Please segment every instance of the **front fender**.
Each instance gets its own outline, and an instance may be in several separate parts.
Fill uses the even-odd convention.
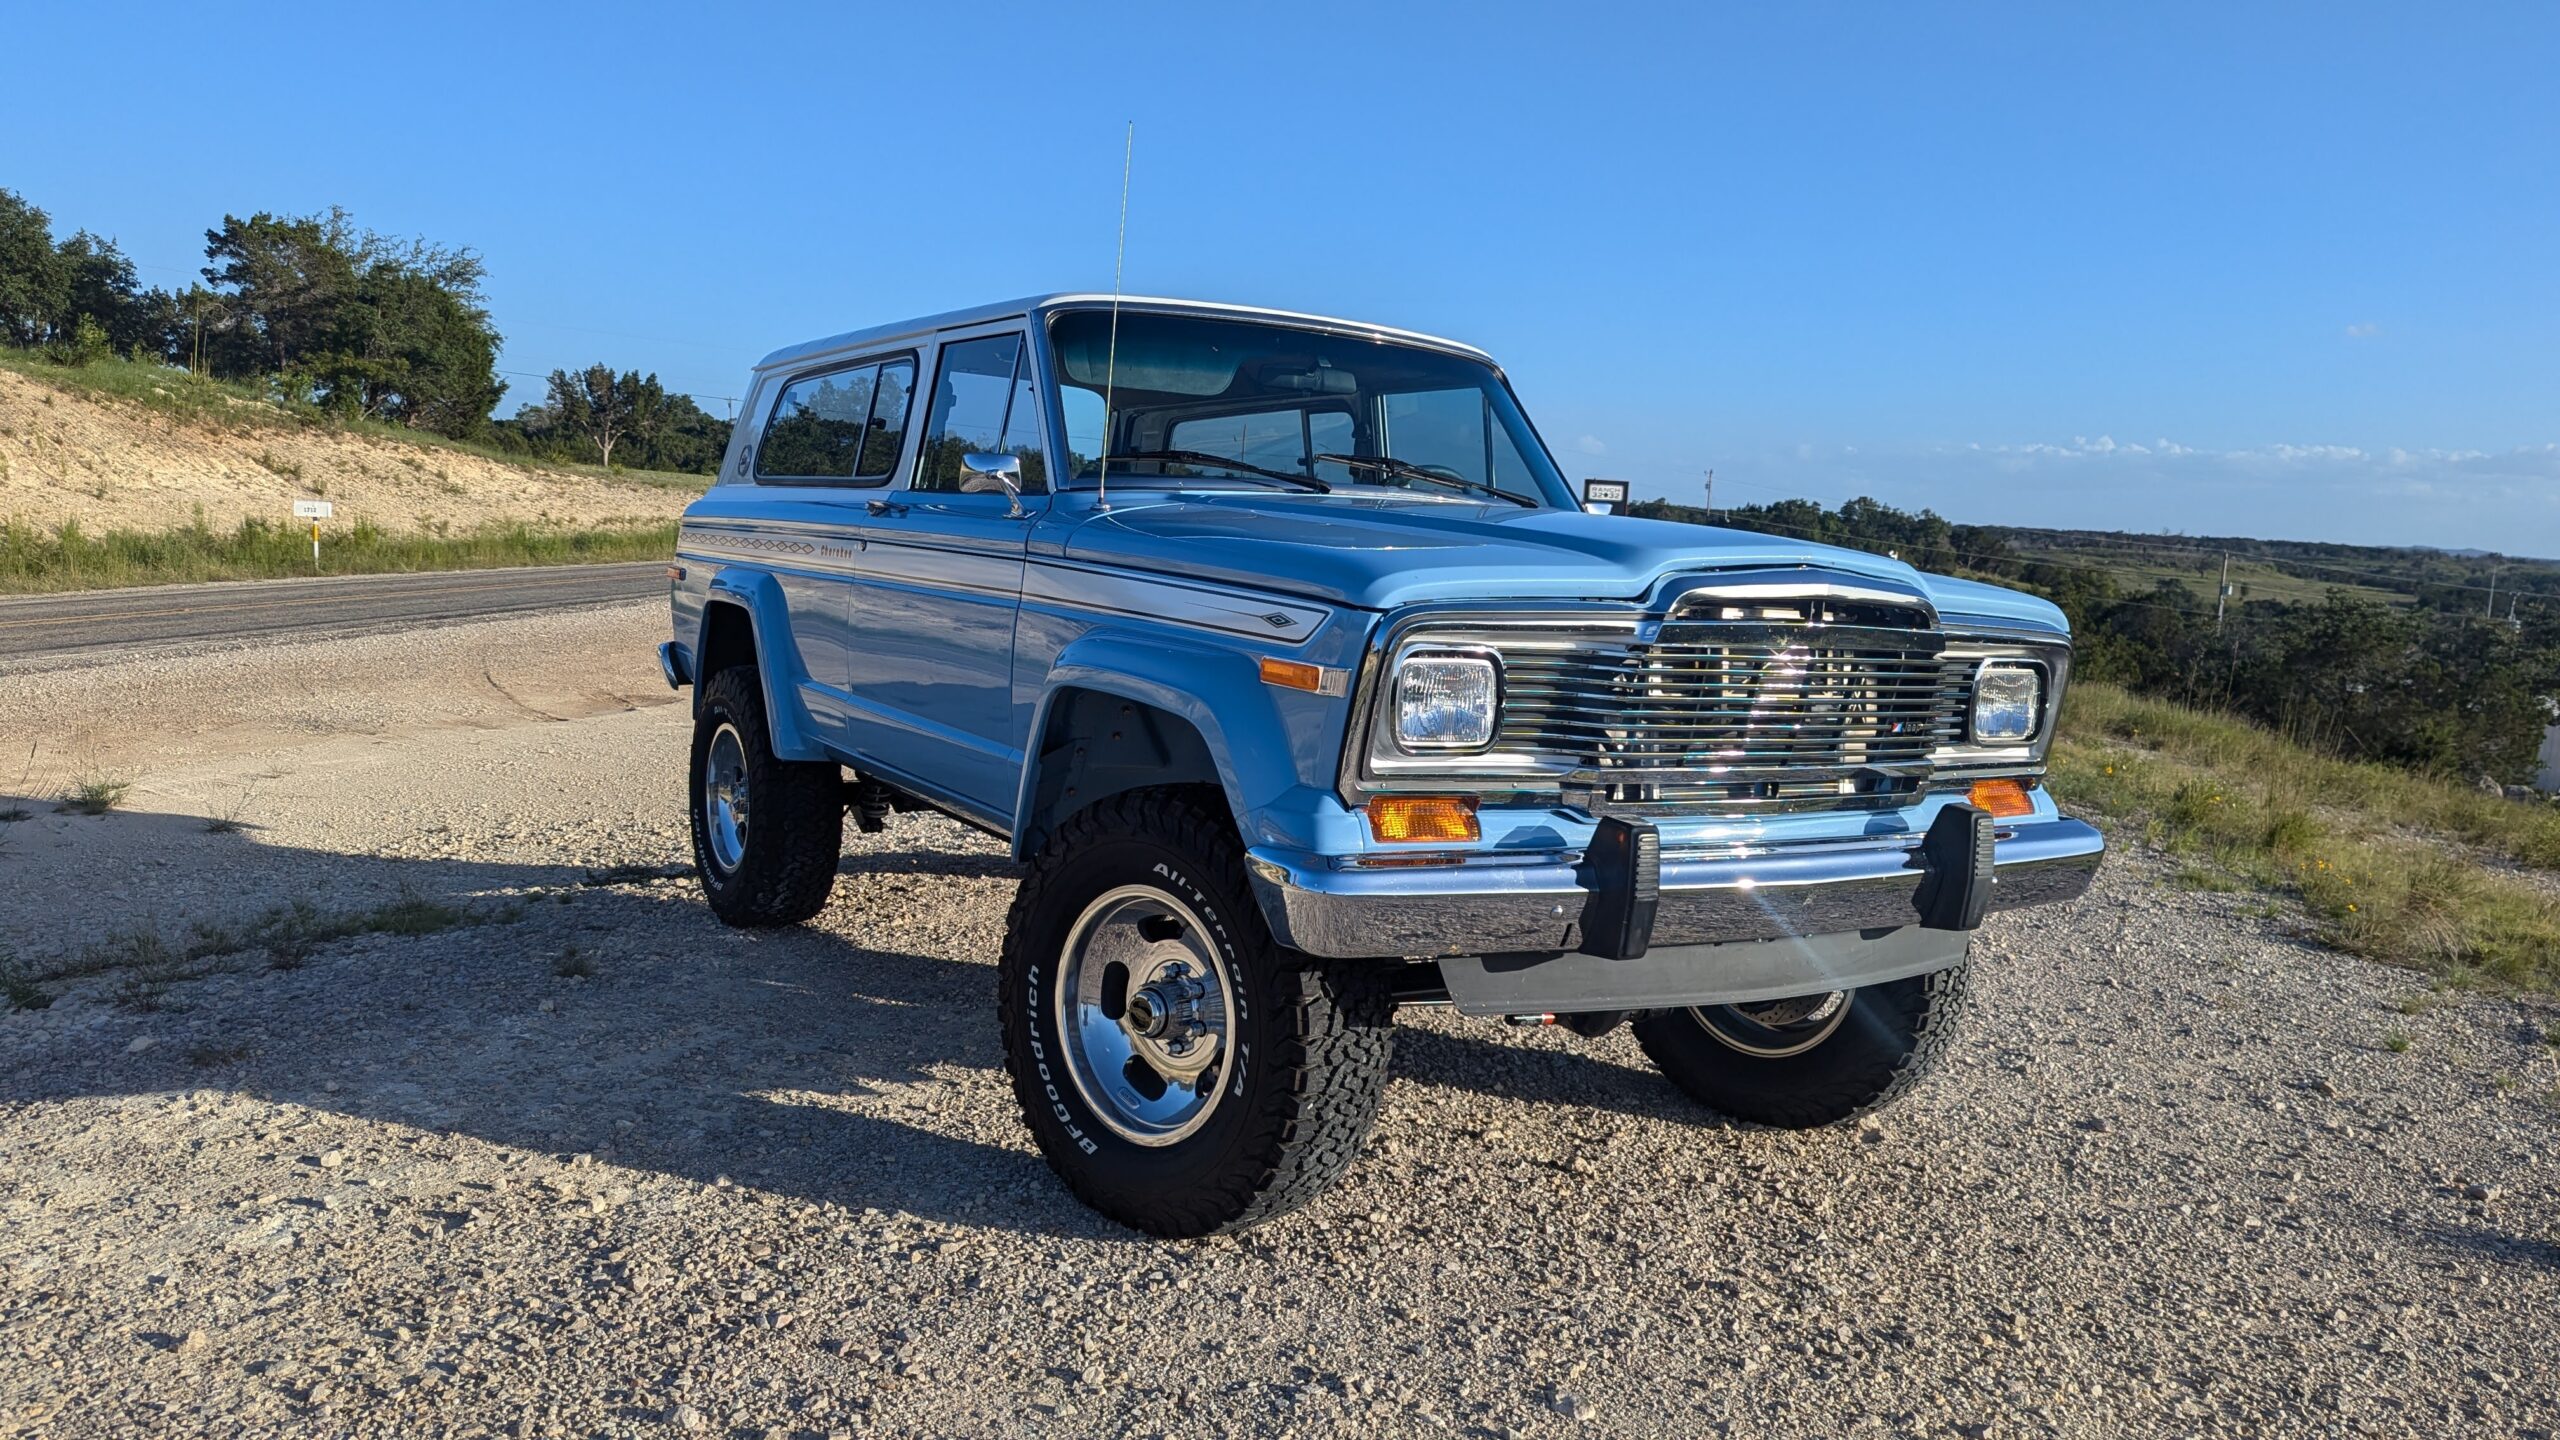
[[[1325,806],[1339,807],[1330,787],[1341,741],[1345,700],[1271,686],[1261,681],[1257,654],[1212,643],[1177,644],[1128,632],[1096,631],[1077,638],[1060,652],[1045,681],[1029,734],[1034,737],[1014,813],[1030,815],[1037,781],[1037,746],[1060,694],[1075,690],[1096,691],[1153,706],[1191,724],[1205,743],[1245,843],[1313,846],[1313,816]],[[1029,828],[1017,824],[1014,844],[1019,853]]]
[[[812,762],[831,758],[816,742],[801,690],[805,680],[790,635],[788,614],[779,582],[771,574],[748,567],[724,566],[708,582],[701,633],[696,635],[694,655],[708,655],[707,640],[715,606],[728,605],[744,609],[750,621],[756,661],[773,748],[779,759]]]

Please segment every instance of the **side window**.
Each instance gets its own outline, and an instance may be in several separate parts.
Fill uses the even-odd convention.
[[[871,417],[857,476],[867,480],[885,480],[893,471],[902,448],[912,394],[916,364],[910,357],[882,364],[872,404]]]
[[[1018,334],[960,341],[944,347],[933,394],[922,461],[910,488],[918,491],[957,492],[961,487],[963,454],[1001,450],[1005,437],[1005,423],[1021,341]]]
[[[1004,427],[1003,449],[1021,459],[1021,487],[1024,493],[1044,492],[1048,489],[1045,472],[1046,438],[1040,420],[1035,373],[1031,356],[1027,349],[1019,355]]]
[[[1094,472],[1103,453],[1105,420],[1104,397],[1100,391],[1066,383],[1062,378],[1058,388],[1067,453],[1067,468],[1070,475],[1085,476]]]
[[[876,365],[793,380],[778,399],[757,451],[755,469],[759,480],[841,480],[855,477],[872,404]]]

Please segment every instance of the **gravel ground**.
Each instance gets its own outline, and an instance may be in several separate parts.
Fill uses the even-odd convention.
[[[991,840],[920,818],[849,842],[835,905],[811,928],[759,936],[720,929],[681,874],[683,716],[650,670],[659,612],[636,608],[0,679],[0,736],[40,738],[30,793],[103,766],[140,781],[124,811],[97,818],[35,812],[0,835],[0,935],[39,968],[141,929],[171,939],[301,899],[322,919],[409,899],[407,929],[209,960],[200,979],[108,970],[0,1026],[0,1434],[847,1436],[2560,1434],[2558,1014],[2501,999],[2428,997],[2418,978],[2302,946],[2253,898],[2174,893],[2147,857],[2121,850],[2085,900],[1994,922],[1977,943],[1976,1007],[1947,1066],[1878,1125],[1805,1135],[1741,1129],[1694,1109],[1651,1071],[1624,1032],[1595,1043],[1422,1012],[1399,1034],[1393,1086],[1364,1161],[1315,1208],[1237,1239],[1166,1245],[1133,1239],[1075,1206],[1028,1147],[1000,1069],[991,966],[1015,873]]]

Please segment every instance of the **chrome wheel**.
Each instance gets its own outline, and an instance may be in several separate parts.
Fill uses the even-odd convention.
[[[1772,1059],[1802,1054],[1825,1042],[1840,1028],[1851,1008],[1851,991],[1834,992],[1744,1004],[1689,1008],[1687,1013],[1702,1029],[1724,1045],[1743,1054]]]
[[[1091,902],[1069,930],[1059,962],[1053,997],[1071,1080],[1083,1100],[1112,1132],[1137,1145],[1173,1145],[1199,1130],[1218,1106],[1231,1045],[1232,1002],[1224,969],[1205,927],[1188,906],[1153,886],[1133,885],[1113,889]]]
[[[735,726],[723,723],[714,734],[706,751],[702,771],[702,802],[705,834],[711,861],[723,874],[735,870],[744,858],[745,838],[749,821],[749,791],[745,746]]]

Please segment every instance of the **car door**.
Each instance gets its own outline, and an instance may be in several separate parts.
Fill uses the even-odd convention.
[[[911,351],[835,363],[787,377],[777,389],[748,462],[758,489],[752,517],[720,521],[737,531],[730,542],[777,579],[788,615],[791,650],[804,707],[823,739],[845,744],[850,716],[848,626],[863,526],[869,518],[867,502],[891,485],[903,447],[919,357]]]
[[[919,455],[905,485],[869,506],[849,640],[855,747],[899,781],[1000,825],[1009,819],[1024,751],[1011,686],[1012,652],[1029,529],[1047,502],[1045,455],[1030,348],[1018,327],[945,335],[936,348]],[[1020,464],[1017,492],[1007,493],[963,465],[971,453],[1011,455]]]

